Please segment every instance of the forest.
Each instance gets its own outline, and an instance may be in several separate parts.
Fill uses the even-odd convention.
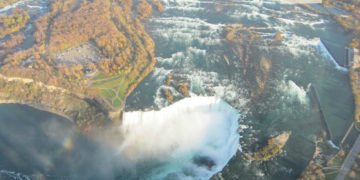
[[[7,77],[13,77],[33,79],[46,85],[63,88],[77,95],[96,100],[109,111],[114,111],[123,108],[126,98],[136,87],[152,70],[156,61],[154,55],[154,42],[146,32],[142,23],[150,17],[154,10],[161,12],[165,9],[158,0],[141,1],[123,0],[51,0],[48,4],[49,12],[36,19],[31,19],[34,15],[22,9],[15,9],[9,15],[0,15],[0,39],[4,40],[0,47],[0,75]],[[101,58],[95,61],[79,59],[79,62],[65,63],[59,60],[59,54],[66,52],[71,53],[86,44],[96,50],[96,54]],[[27,37],[22,31],[32,23],[35,29],[32,35],[34,42],[30,47],[20,47]],[[40,96],[35,96],[30,88],[24,86],[23,91],[29,101],[41,103]],[[17,86],[7,86],[7,88],[0,89],[0,93],[6,93],[11,96],[10,92],[16,90]]]

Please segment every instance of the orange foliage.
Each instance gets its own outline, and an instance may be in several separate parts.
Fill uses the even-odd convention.
[[[164,11],[165,9],[162,3],[158,0],[152,0],[152,3],[160,13]]]
[[[30,77],[40,81],[46,84],[62,87],[71,91],[84,93],[93,96],[98,96],[99,89],[88,89],[88,80],[84,78],[84,67],[81,65],[57,64],[57,53],[58,53],[68,48],[77,46],[90,41],[98,48],[103,58],[96,63],[90,62],[84,66],[89,70],[93,70],[97,69],[102,73],[106,75],[123,75],[126,81],[121,88],[126,90],[121,97],[125,97],[129,95],[141,81],[144,78],[151,72],[155,64],[154,51],[155,44],[146,32],[140,20],[150,16],[152,12],[152,6],[146,1],[140,2],[135,10],[139,13],[138,16],[133,17],[133,0],[52,0],[49,4],[50,13],[39,18],[34,23],[36,30],[34,34],[34,38],[35,42],[34,46],[24,51],[16,51],[12,54],[8,54],[4,61],[6,65],[0,66],[0,72],[16,75],[23,77]],[[156,7],[159,1],[155,0],[151,3]],[[28,58],[34,61],[22,61]],[[160,12],[162,7],[158,7]]]
[[[152,8],[150,4],[146,1],[142,1],[137,5],[136,10],[139,15],[139,18],[142,19],[150,17],[152,13]]]
[[[95,64],[91,62],[87,64],[87,68],[90,70],[95,70],[97,68]]]
[[[10,39],[3,44],[2,43],[1,48],[7,49],[11,49],[19,45],[23,42],[25,38],[24,34],[20,33],[15,35],[10,35]]]
[[[110,18],[110,13],[107,9],[109,8],[108,1],[95,1],[97,2],[85,4],[78,9],[73,12],[67,12],[60,16],[54,19],[53,23],[50,28],[51,32],[50,40],[49,45],[49,49],[50,53],[54,53],[68,48],[74,46],[84,43],[88,41],[92,38],[95,38],[103,34],[111,33],[117,31]]]
[[[30,17],[27,12],[22,9],[14,9],[11,15],[6,15],[0,16],[0,39],[5,37],[8,35],[18,31],[24,28],[30,18]]]
[[[36,32],[34,34],[34,38],[36,43],[39,44],[45,44],[47,33],[49,23],[50,19],[50,15],[45,15],[41,17],[36,21],[35,22]]]

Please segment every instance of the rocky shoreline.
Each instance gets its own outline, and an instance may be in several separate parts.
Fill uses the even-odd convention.
[[[267,145],[258,151],[251,154],[245,153],[243,154],[250,160],[261,161],[265,161],[270,159],[276,156],[283,148],[286,144],[291,135],[291,131],[286,131],[288,132],[284,132],[273,138],[269,139]]]

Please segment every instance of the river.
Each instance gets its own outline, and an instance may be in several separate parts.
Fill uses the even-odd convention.
[[[128,118],[137,120],[131,125],[131,121],[127,119],[126,127],[134,130],[123,130],[128,136],[125,140],[129,145],[120,144],[115,150],[97,141],[89,140],[71,131],[62,132],[54,138],[50,135],[45,135],[49,131],[38,124],[48,124],[66,129],[72,126],[59,117],[30,108],[16,105],[0,105],[1,138],[0,151],[6,160],[0,162],[0,173],[11,175],[11,172],[20,172],[28,178],[39,174],[57,179],[92,177],[91,168],[100,170],[96,177],[122,179],[126,177],[145,179],[206,179],[214,174],[215,178],[234,179],[297,179],[312,157],[315,147],[315,140],[319,133],[320,117],[313,109],[307,91],[309,84],[315,85],[319,93],[324,112],[328,119],[334,142],[339,143],[352,120],[354,106],[347,71],[341,67],[341,49],[334,50],[337,54],[336,60],[331,56],[321,40],[334,43],[343,46],[347,35],[329,18],[315,14],[297,5],[282,4],[277,1],[256,0],[252,1],[196,0],[161,0],[167,9],[162,13],[156,13],[144,23],[156,46],[155,54],[158,61],[154,70],[135,90],[128,98],[126,108]],[[249,55],[251,59],[262,55],[272,60],[272,69],[264,92],[255,100],[250,97],[251,88],[247,87],[241,64],[223,39],[223,30],[226,24],[236,24],[253,27],[251,31],[260,35],[263,40],[255,46],[257,55]],[[273,158],[265,162],[249,161],[242,152],[250,152],[264,145],[268,139],[285,131],[291,131],[292,135],[283,150]],[[172,87],[163,84],[168,74],[176,74],[190,82],[190,100],[185,106],[182,101],[174,103],[166,100],[161,91],[162,88],[169,88],[177,98],[182,99],[181,95]],[[133,156],[126,153],[125,147],[133,147],[138,157],[147,156],[135,162],[143,165],[135,165],[136,172],[129,173],[127,168],[120,171],[125,161],[113,157]],[[189,115],[183,119],[169,115],[168,123],[161,123],[158,116],[163,115],[167,107],[188,107],[183,113]],[[23,167],[10,163],[9,157],[33,157],[33,152],[43,152],[36,161],[26,160],[31,165]],[[208,138],[192,138],[185,135],[190,132],[195,137],[207,136],[216,139],[210,132],[218,132],[224,141],[216,141],[221,145],[228,144],[228,149],[214,148]],[[207,116],[208,109],[200,105],[196,107],[199,97],[215,97],[222,99],[220,103],[210,101],[205,107],[218,107],[211,116]],[[90,158],[81,155],[81,159],[73,171],[63,167],[74,163],[75,152],[89,154]],[[29,138],[31,140],[22,140],[14,145],[3,144],[14,140],[9,134],[14,134],[20,137],[15,139]],[[274,45],[273,40],[276,32],[281,32],[283,38],[282,42]],[[138,140],[139,136],[150,139],[157,148],[151,148],[148,141]],[[203,166],[204,171],[190,171],[194,165]],[[70,159],[58,165],[53,157]],[[99,162],[85,171],[84,166],[95,161]],[[14,154],[3,154],[14,151],[14,147],[24,149]],[[59,156],[54,156],[52,147],[63,153]],[[235,131],[231,125],[235,119],[238,127]],[[221,154],[222,161],[217,161],[218,157],[212,150]],[[229,57],[230,66],[225,63],[223,56]],[[147,120],[153,120],[154,124],[143,125]],[[55,163],[51,167],[62,171],[52,170],[47,163]],[[35,143],[40,143],[45,149],[37,147]],[[160,150],[165,150],[161,155],[154,153]],[[69,136],[72,142],[68,145],[66,141]],[[65,150],[71,144],[71,151]],[[219,118],[225,120],[220,124]],[[33,140],[42,137],[41,141]],[[171,141],[162,143],[164,139]],[[179,127],[174,129],[174,123]],[[203,118],[207,120],[197,121]]]

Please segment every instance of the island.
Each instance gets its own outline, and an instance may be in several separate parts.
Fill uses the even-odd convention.
[[[268,160],[276,156],[283,148],[286,144],[291,135],[291,131],[286,131],[273,138],[269,139],[267,145],[258,151],[251,154],[247,153],[245,153],[245,155],[249,160],[264,161]]]

